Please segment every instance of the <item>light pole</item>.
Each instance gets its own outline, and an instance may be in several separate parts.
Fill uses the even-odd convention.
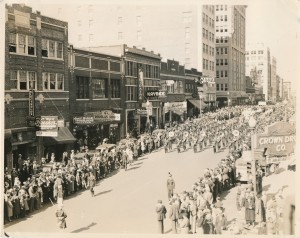
[[[287,111],[286,107],[288,102],[287,101],[285,97],[285,100],[283,102],[285,110],[285,114],[284,121],[287,122]]]
[[[256,173],[256,166],[255,155],[254,151],[256,146],[255,145],[255,139],[254,130],[257,122],[253,116],[251,116],[248,122],[249,126],[251,130],[251,160],[252,166],[251,164],[252,179],[254,187],[254,191],[255,197],[257,194],[257,190]]]

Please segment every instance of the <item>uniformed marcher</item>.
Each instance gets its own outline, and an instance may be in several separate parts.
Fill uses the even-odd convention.
[[[171,173],[169,171],[169,178],[167,180],[168,198],[170,201],[170,197],[171,199],[174,193],[175,186],[175,182],[173,178],[172,177]]]

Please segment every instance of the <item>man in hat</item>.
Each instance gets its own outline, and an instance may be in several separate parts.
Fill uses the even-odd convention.
[[[176,234],[177,233],[177,229],[179,214],[179,207],[177,203],[176,204],[176,199],[174,198],[172,198],[171,203],[169,218],[171,219],[172,223],[172,232]]]
[[[166,217],[166,215],[164,215],[168,212],[167,211],[165,207],[162,203],[162,200],[158,200],[158,202],[156,206],[156,210],[158,223],[159,229],[159,233],[163,234],[164,232],[164,220]]]
[[[56,216],[58,220],[58,223],[57,224],[60,229],[64,229],[67,228],[66,223],[67,214],[66,213],[63,209],[63,204],[59,204],[58,207],[57,211],[56,212]]]
[[[173,195],[173,194],[175,187],[175,182],[173,178],[172,179],[172,175],[169,171],[169,176],[167,180],[168,198],[170,201],[170,199]]]

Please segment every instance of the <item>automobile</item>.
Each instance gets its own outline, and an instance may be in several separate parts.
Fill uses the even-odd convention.
[[[108,152],[109,152],[116,148],[116,144],[108,144],[104,143],[106,144],[102,144],[96,147],[96,151],[100,152],[101,153],[106,150],[108,150]]]

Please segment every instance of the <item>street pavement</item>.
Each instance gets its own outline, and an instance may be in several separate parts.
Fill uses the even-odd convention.
[[[171,152],[165,153],[163,149],[141,157],[126,171],[122,169],[117,173],[99,181],[95,189],[95,197],[91,197],[88,189],[84,191],[67,198],[64,202],[64,207],[68,215],[67,222],[67,228],[63,233],[122,233],[126,234],[131,233],[157,233],[158,227],[156,217],[155,206],[158,199],[162,199],[168,209],[167,199],[168,201],[166,183],[168,176],[168,171],[172,174],[176,184],[175,192],[181,192],[185,190],[191,190],[193,184],[199,176],[203,176],[204,168],[215,168],[222,158],[225,158],[228,152],[227,150],[214,154],[212,148],[210,148],[198,153],[194,153],[192,148],[185,152],[178,153],[175,149]],[[9,234],[20,234],[20,232],[58,232],[57,221],[55,215],[56,206],[48,206],[41,211],[24,219],[9,224],[5,226],[5,231]],[[171,232],[171,222],[167,217],[165,224],[165,232]]]
[[[194,182],[198,177],[203,176],[203,172],[205,168],[215,168],[218,163],[228,154],[228,150],[214,154],[211,147],[202,152],[198,153],[194,153],[192,149],[178,154],[176,150],[165,154],[163,149],[141,157],[125,172],[123,168],[118,172],[107,177],[99,182],[95,188],[95,197],[91,197],[89,190],[85,190],[68,198],[64,201],[64,208],[68,215],[67,222],[67,228],[63,232],[65,234],[84,234],[84,236],[96,233],[109,235],[113,233],[124,234],[158,234],[155,207],[158,199],[162,199],[168,210],[166,181],[168,177],[168,171],[172,174],[176,184],[175,192],[190,191]],[[57,221],[55,215],[56,205],[54,206],[45,206],[41,210],[23,220],[16,221],[5,226],[5,232],[16,237],[21,234],[23,235],[29,232],[35,234],[39,232],[50,234],[53,232],[62,232],[57,227]],[[295,187],[295,172],[286,170],[286,167],[283,163],[278,174],[273,174],[263,179],[263,190],[272,195],[276,194],[280,188],[284,188],[284,193],[294,195]],[[236,204],[236,187],[222,193],[222,200],[229,223],[235,218],[242,224],[245,215],[237,211]],[[167,216],[165,223],[165,233],[171,233],[171,223]],[[247,230],[243,229],[245,234],[257,234],[257,229]]]

